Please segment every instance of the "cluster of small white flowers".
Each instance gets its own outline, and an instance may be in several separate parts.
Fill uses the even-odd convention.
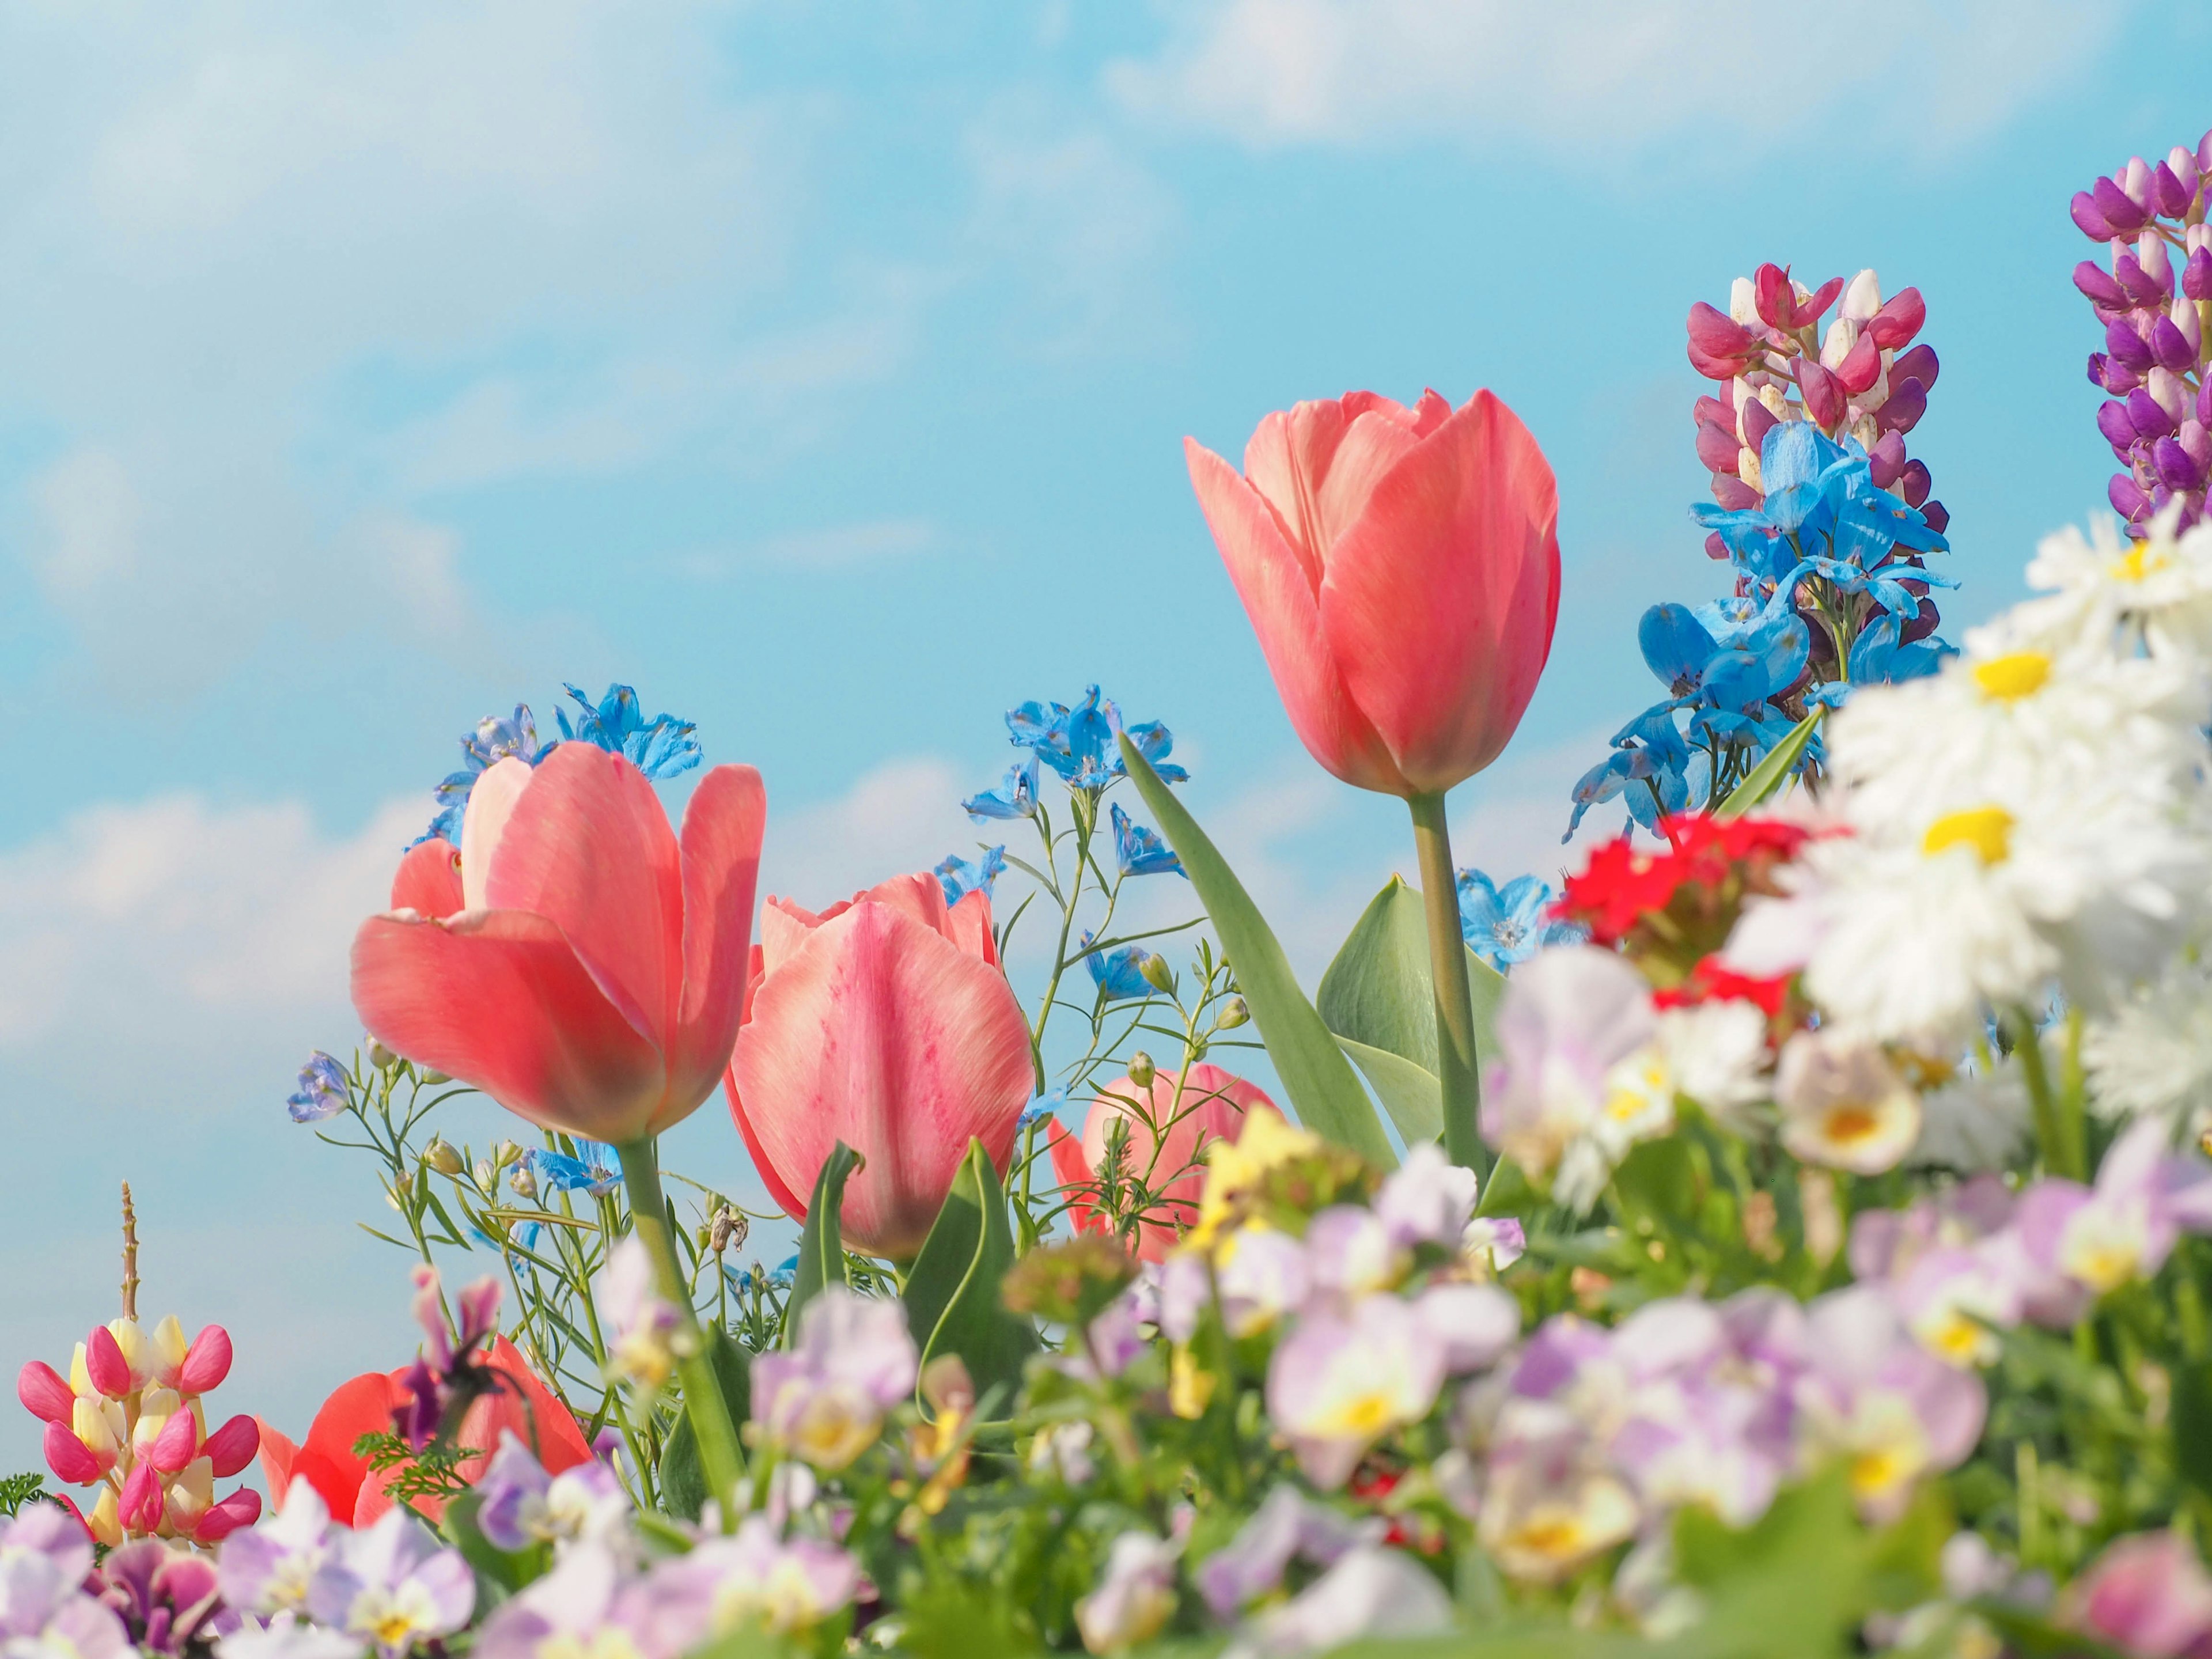
[[[1729,951],[1753,970],[1802,965],[1808,990],[1835,1027],[1857,1037],[1954,1055],[1991,1013],[2041,1006],[2054,988],[2092,1019],[2144,1019],[2155,1002],[2138,1000],[2203,929],[2212,879],[2212,804],[2204,728],[2212,713],[2212,527],[2127,546],[2069,532],[2046,541],[2028,576],[2044,592],[1967,635],[1965,650],[1932,677],[1859,690],[1827,733],[1834,784],[1827,801],[1838,833],[1816,838],[1800,860],[1793,897],[1753,907]],[[2175,1077],[2212,1075],[2212,1054],[2200,1066],[2162,1064]]]

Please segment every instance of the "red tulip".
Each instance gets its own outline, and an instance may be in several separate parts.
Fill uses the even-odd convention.
[[[1245,448],[1243,476],[1192,439],[1185,446],[1194,489],[1298,735],[1325,769],[1355,786],[1403,796],[1442,793],[1493,762],[1514,732],[1548,657],[1560,589],[1556,481],[1539,447],[1513,412],[1486,390],[1455,411],[1432,391],[1412,409],[1366,392],[1267,416]]]
[[[258,1422],[261,1462],[272,1505],[281,1508],[291,1481],[306,1480],[315,1488],[338,1523],[359,1528],[368,1526],[394,1505],[386,1488],[397,1470],[377,1474],[352,1449],[362,1435],[392,1431],[394,1408],[410,1399],[404,1367],[388,1373],[365,1373],[340,1386],[319,1409],[305,1441],[296,1445],[267,1422]],[[572,1414],[538,1378],[506,1337],[499,1337],[489,1350],[489,1365],[507,1381],[510,1389],[477,1401],[464,1418],[457,1437],[459,1443],[480,1449],[455,1466],[459,1479],[472,1484],[482,1476],[504,1430],[512,1430],[551,1474],[588,1462],[592,1454]],[[443,1499],[417,1497],[410,1502],[434,1523],[442,1516]]]
[[[726,1083],[732,1113],[769,1192],[793,1217],[803,1219],[815,1179],[838,1140],[867,1160],[847,1187],[840,1218],[846,1243],[861,1251],[904,1261],[917,1254],[974,1138],[1004,1173],[1033,1081],[1028,1024],[997,963],[988,896],[975,891],[948,909],[936,877],[925,873],[893,878],[817,915],[775,897],[765,907],[744,1023],[738,1036]]]
[[[1205,1182],[1204,1148],[1216,1138],[1235,1141],[1241,1134],[1244,1113],[1255,1104],[1273,1109],[1273,1102],[1258,1087],[1210,1063],[1200,1063],[1183,1074],[1157,1073],[1148,1091],[1125,1076],[1104,1087],[1086,1116],[1079,1139],[1054,1126],[1049,1147],[1055,1174],[1063,1189],[1073,1189],[1070,1204],[1078,1231],[1103,1231],[1107,1224],[1094,1200],[1097,1183],[1105,1167],[1109,1130],[1117,1120],[1127,1126],[1120,1166],[1124,1180],[1141,1182],[1152,1200],[1138,1230],[1138,1255],[1146,1261],[1164,1261],[1180,1234],[1195,1221]]]
[[[679,840],[646,778],[629,761],[580,743],[562,744],[533,771],[520,760],[503,760],[480,777],[471,796],[459,859],[441,842],[412,849],[394,883],[392,912],[364,921],[353,945],[352,997],[367,1029],[392,1051],[466,1082],[539,1125],[617,1144],[657,1134],[689,1115],[711,1093],[727,1060],[740,1018],[753,897],[765,808],[761,779],[750,767],[720,766],[702,777],[686,811]]]

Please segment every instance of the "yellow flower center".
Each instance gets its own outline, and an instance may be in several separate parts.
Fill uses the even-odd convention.
[[[2148,543],[2136,543],[2127,553],[2113,562],[2112,572],[2119,580],[2140,584],[2152,575],[2170,567],[2172,560],[2162,549],[2155,550]]]
[[[1932,856],[1960,844],[1971,847],[1986,866],[2001,863],[2009,856],[2009,833],[2015,821],[2013,815],[2000,806],[1992,805],[1951,812],[1938,818],[1929,825],[1923,838],[1923,852]]]
[[[1378,1437],[1395,1422],[1395,1403],[1389,1395],[1380,1389],[1352,1396],[1340,1403],[1313,1426],[1319,1434],[1330,1438],[1363,1439]]]
[[[1833,1145],[1847,1146],[1864,1139],[1876,1133],[1880,1127],[1880,1120],[1875,1110],[1864,1104],[1849,1103],[1836,1107],[1829,1112],[1825,1124],[1826,1137]]]
[[[2030,696],[2045,685],[2052,665],[2047,653],[2029,650],[2012,653],[1981,662],[1972,670],[1974,679],[1984,695],[1995,700],[2011,701]]]
[[[1566,1559],[1582,1553],[1586,1534],[1577,1516],[1555,1514],[1534,1517],[1518,1529],[1511,1540],[1515,1547],[1534,1556],[1553,1559]]]
[[[1850,1458],[1849,1468],[1849,1481],[1855,1493],[1863,1498],[1876,1498],[1892,1492],[1911,1479],[1921,1463],[1912,1447],[1894,1444],[1863,1450]]]

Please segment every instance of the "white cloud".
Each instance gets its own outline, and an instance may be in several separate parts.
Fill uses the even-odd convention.
[[[35,488],[44,535],[33,556],[35,574],[48,597],[66,601],[127,575],[137,562],[139,510],[136,493],[120,461],[108,452],[88,448],[70,453],[50,466]]]
[[[1611,164],[1621,149],[1693,131],[1717,137],[1735,155],[1805,141],[1809,132],[1852,138],[1878,152],[1944,143],[1989,129],[2046,88],[2087,69],[2127,7],[2066,0],[1870,0],[1802,33],[1803,16],[1756,0],[1565,0],[1539,6],[1516,0],[1218,0],[1172,11],[1166,44],[1156,57],[1109,65],[1108,86],[1131,107],[1173,120],[1224,131],[1253,145],[1517,137],[1559,149],[1566,166],[1592,171]]]
[[[908,757],[878,764],[857,779],[841,797],[790,810],[779,809],[772,794],[760,881],[760,893],[786,897],[814,910],[897,874],[931,868],[951,852],[970,857],[982,831],[971,823],[957,803],[974,790],[950,763],[936,757]]]

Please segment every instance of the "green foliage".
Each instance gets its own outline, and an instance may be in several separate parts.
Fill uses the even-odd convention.
[[[352,1446],[354,1455],[365,1460],[372,1471],[392,1475],[386,1488],[395,1499],[411,1504],[423,1498],[449,1499],[469,1489],[469,1478],[459,1472],[461,1462],[483,1455],[482,1451],[440,1437],[417,1450],[395,1432],[385,1431],[362,1435]]]
[[[845,1251],[842,1245],[841,1214],[845,1186],[851,1175],[865,1166],[865,1158],[840,1140],[825,1160],[813,1188],[799,1252],[795,1276],[784,1311],[783,1345],[787,1347],[795,1343],[800,1316],[805,1305],[830,1285],[848,1285]]]
[[[1395,875],[1366,908],[1322,977],[1315,1003],[1318,1012],[1345,1052],[1357,1063],[1408,1145],[1437,1139],[1443,1133],[1435,1006],[1427,925],[1422,894]],[[1470,951],[1467,956],[1479,1054],[1492,1051],[1494,1019],[1504,991],[1504,979]]]
[[[903,1299],[923,1365],[943,1353],[959,1356],[981,1398],[1000,1388],[1000,1404],[1011,1401],[1027,1358],[1041,1346],[1034,1324],[1008,1310],[1001,1297],[1002,1280],[1017,1261],[1005,1195],[995,1169],[979,1141],[971,1140],[966,1158],[907,1279]]]
[[[1127,771],[1179,858],[1207,912],[1297,1117],[1306,1127],[1387,1169],[1396,1164],[1388,1135],[1344,1053],[1299,986],[1278,940],[1226,861],[1133,744],[1125,737],[1118,740]]]
[[[678,1412],[667,1437],[658,1472],[663,1504],[668,1513],[686,1520],[696,1520],[710,1490],[690,1413]],[[750,1354],[721,1328],[709,1325],[706,1332],[708,1357],[733,1424],[743,1425],[750,1414]]]
[[[1712,809],[1712,816],[1724,820],[1741,817],[1779,792],[1813,737],[1826,711],[1825,706],[1814,708],[1743,779],[1724,800]]]
[[[12,1518],[18,1514],[25,1504],[45,1498],[43,1477],[35,1472],[25,1472],[5,1477],[0,1477],[0,1516]]]

